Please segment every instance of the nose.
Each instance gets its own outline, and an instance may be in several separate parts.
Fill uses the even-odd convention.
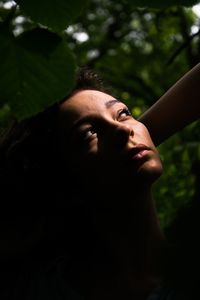
[[[115,146],[122,146],[122,147],[126,145],[129,140],[129,138],[134,136],[134,131],[132,127],[133,126],[127,125],[129,124],[124,124],[120,122],[114,122],[110,124],[110,131],[109,129],[110,134],[109,139],[114,142]]]

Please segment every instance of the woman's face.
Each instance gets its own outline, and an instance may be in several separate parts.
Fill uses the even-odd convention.
[[[76,93],[60,105],[59,131],[61,129],[61,144],[65,162],[72,167],[75,174],[84,180],[91,182],[102,182],[106,183],[126,181],[134,178],[146,182],[153,182],[162,172],[162,165],[157,151],[153,143],[146,127],[132,116],[125,104],[108,94],[95,90],[83,90]]]

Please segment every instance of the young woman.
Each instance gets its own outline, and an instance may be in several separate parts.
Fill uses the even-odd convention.
[[[18,294],[21,300],[25,291],[28,298],[36,299],[42,295],[55,295],[52,299],[66,298],[75,299],[130,299],[142,300],[148,299],[178,299],[176,295],[161,288],[156,296],[155,289],[164,285],[161,266],[169,246],[160,227],[152,194],[152,185],[162,173],[162,164],[155,146],[181,128],[199,117],[200,111],[198,96],[196,92],[198,87],[200,67],[198,64],[161,98],[139,121],[135,119],[121,99],[117,99],[105,91],[87,70],[81,73],[74,91],[64,100],[40,114],[15,126],[2,147],[4,169],[10,181],[5,183],[8,200],[18,194],[23,202],[37,209],[52,209],[45,212],[46,218],[38,218],[25,237],[14,241],[17,251],[9,248],[9,244],[3,244],[2,257],[7,256],[8,262],[15,255],[21,253],[26,266],[21,271],[29,275],[31,279],[22,286]],[[49,272],[35,272],[45,263],[45,270],[54,257],[67,257],[62,265],[63,275],[57,284],[55,268]],[[34,279],[40,287],[33,288]],[[193,109],[188,111],[188,99]],[[38,268],[33,268],[37,261]],[[77,294],[69,293],[72,289]],[[64,287],[65,292],[60,296]]]

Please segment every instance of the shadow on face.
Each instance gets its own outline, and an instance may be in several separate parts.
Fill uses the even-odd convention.
[[[131,184],[138,183],[146,185],[147,183],[151,184],[162,174],[162,165],[157,151],[152,141],[147,128],[133,117],[125,104],[117,99],[108,94],[94,90],[80,90],[60,105],[59,123],[60,137],[60,144],[62,148],[62,159],[72,169],[72,173],[87,186],[104,187],[112,187],[118,184]]]

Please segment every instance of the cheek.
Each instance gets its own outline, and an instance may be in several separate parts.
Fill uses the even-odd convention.
[[[74,140],[72,140],[64,145],[62,144],[63,145],[61,153],[61,162],[66,170],[67,170],[67,173],[71,173],[73,178],[77,178],[76,179],[81,181],[82,182],[88,181],[92,177],[96,177],[95,174],[100,173],[101,168],[102,166],[98,153],[98,141],[99,140],[96,139],[92,140],[88,143],[79,142]]]
[[[152,140],[148,130],[142,123],[138,123],[141,124],[138,127],[138,133],[141,138],[142,139],[144,140],[144,144],[147,143],[147,145],[154,149],[156,149],[156,148]]]
[[[84,145],[77,145],[70,148],[70,152],[69,150],[68,153],[66,161],[74,174],[82,177],[82,176],[86,175],[86,176],[91,173],[98,167],[99,167],[97,151],[97,144],[96,142],[92,142],[83,146]]]

